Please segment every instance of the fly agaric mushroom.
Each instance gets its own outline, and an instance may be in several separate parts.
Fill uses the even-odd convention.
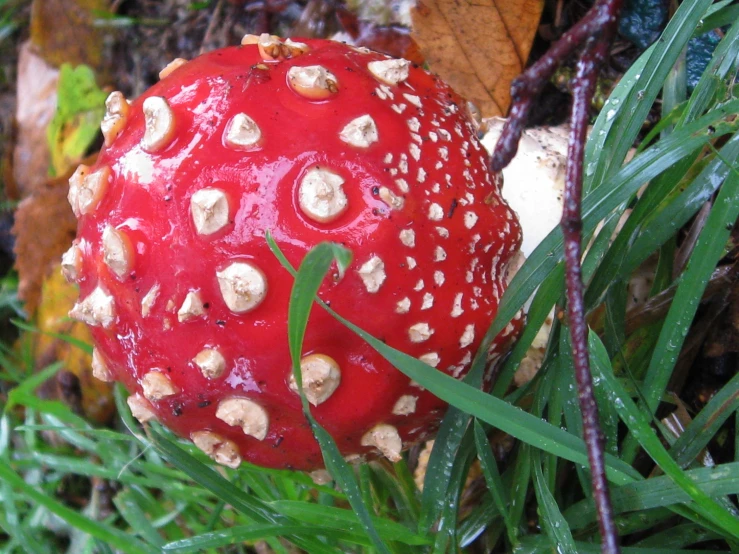
[[[337,311],[393,347],[457,378],[464,375],[503,294],[507,262],[520,244],[520,230],[513,211],[502,201],[497,181],[486,169],[486,157],[458,96],[436,77],[408,62],[327,40],[285,41],[266,36],[168,67],[162,80],[129,105],[116,95],[106,117],[109,140],[92,168],[81,167],[70,182],[70,201],[79,219],[78,239],[65,258],[65,274],[80,285],[80,299],[70,315],[91,325],[95,343],[96,376],[126,385],[133,415],[142,421],[158,420],[223,464],[235,468],[243,461],[278,468],[313,469],[323,466],[320,450],[305,419],[291,369],[286,326],[292,278],[268,249],[264,232],[269,230],[291,263],[297,265],[311,248],[322,241],[338,242],[353,250],[355,262],[344,275],[333,273],[318,294]],[[309,320],[301,363],[304,390],[317,420],[329,431],[348,460],[377,453],[397,461],[403,449],[433,434],[446,404],[412,382],[326,312],[316,308]],[[491,354],[513,333],[510,325],[498,339]]]

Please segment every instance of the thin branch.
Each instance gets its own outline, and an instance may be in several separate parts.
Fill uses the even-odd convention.
[[[602,34],[607,27],[615,27],[618,13],[623,0],[601,0],[595,4],[577,24],[571,28],[536,62],[521,75],[514,80],[511,86],[512,103],[508,119],[492,156],[491,168],[494,172],[498,172],[508,165],[517,151],[520,138],[534,99],[540,92],[564,60],[572,54],[589,39]]]
[[[573,27],[539,60],[512,83],[512,104],[508,120],[491,159],[491,170],[498,173],[510,162],[517,150],[519,140],[534,100],[562,62],[579,48],[584,46],[573,82],[573,99],[563,211],[561,225],[564,237],[565,273],[569,325],[572,339],[572,351],[585,439],[591,472],[594,499],[597,510],[601,537],[601,549],[604,554],[618,554],[620,551],[605,470],[604,442],[598,419],[597,405],[594,396],[588,353],[587,328],[583,298],[583,287],[580,263],[582,251],[582,230],[581,209],[584,153],[589,119],[589,108],[595,89],[598,74],[616,31],[618,16],[623,0],[599,0],[580,22]]]
[[[582,254],[582,230],[581,209],[584,153],[589,117],[589,109],[600,67],[608,52],[610,37],[603,36],[597,39],[591,39],[578,63],[573,85],[572,125],[569,140],[563,213],[561,223],[564,238],[565,272],[568,316],[579,401],[583,424],[583,432],[590,466],[594,500],[597,508],[600,531],[602,539],[602,553],[619,553],[618,537],[614,522],[605,468],[604,441],[598,418],[598,410],[593,391],[593,382],[589,364],[587,328],[583,295],[583,287],[580,262]]]

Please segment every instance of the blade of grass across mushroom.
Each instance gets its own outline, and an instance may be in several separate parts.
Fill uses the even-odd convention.
[[[542,420],[504,401],[490,396],[482,391],[441,372],[429,372],[426,364],[404,353],[390,347],[373,337],[326,306],[321,304],[326,311],[362,338],[373,348],[403,373],[451,405],[462,406],[467,413],[531,445],[579,464],[587,464],[584,444],[577,437]],[[608,475],[615,483],[625,483],[642,477],[631,467],[612,456],[608,456]]]
[[[737,525],[737,518],[699,488],[685,473],[664,447],[651,426],[651,419],[640,410],[620,384],[613,374],[605,347],[595,333],[590,333],[589,348],[594,362],[593,367],[594,374],[601,379],[608,392],[609,397],[620,417],[632,434],[647,453],[672,481],[684,491],[695,504],[690,505],[696,512],[710,521],[724,532],[724,536],[730,539],[735,536]]]
[[[687,267],[682,275],[673,301],[663,326],[643,383],[642,392],[647,409],[653,414],[672,374],[684,341],[708,281],[718,262],[725,252],[725,247],[734,224],[739,216],[739,168],[732,167],[720,190],[696,245]],[[628,460],[634,456],[636,447],[635,438],[627,438],[624,444],[623,457]],[[733,162],[723,161],[729,165]]]
[[[331,243],[321,243],[310,250],[302,261],[298,270],[294,275],[295,279],[291,293],[288,317],[288,338],[293,367],[293,373],[300,395],[304,413],[320,446],[327,469],[343,491],[376,549],[383,553],[389,553],[388,548],[378,534],[370,514],[370,507],[363,502],[361,491],[350,465],[345,461],[333,439],[314,418],[303,389],[300,362],[304,337],[309,315],[316,295],[331,265],[335,260],[342,275],[351,262],[351,252],[341,246]],[[267,242],[272,251],[286,268],[290,266],[269,231],[265,234]]]

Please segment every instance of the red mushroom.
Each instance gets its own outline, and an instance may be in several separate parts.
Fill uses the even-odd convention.
[[[122,382],[131,392],[128,405],[141,422],[154,418],[193,442],[218,462],[235,468],[243,460],[264,466],[303,469],[322,468],[321,454],[304,417],[292,373],[285,326],[292,279],[269,250],[264,237],[268,229],[290,261],[297,265],[310,248],[323,241],[335,241],[353,250],[355,262],[345,275],[333,274],[318,293],[334,309],[386,343],[458,378],[464,375],[503,294],[507,262],[520,243],[519,225],[486,167],[486,157],[459,97],[436,77],[404,60],[324,40],[284,41],[266,35],[245,38],[242,46],[214,51],[189,62],[178,60],[163,72],[164,78],[130,105],[117,93],[112,93],[103,129],[106,144],[93,167],[81,167],[70,182],[70,201],[79,220],[78,239],[64,258],[65,275],[79,284],[81,298],[70,314],[93,327],[96,377]],[[396,461],[405,447],[432,435],[446,405],[411,381],[325,312],[315,309],[308,325],[301,364],[305,392],[317,420],[331,433],[344,455],[353,458],[378,452]]]

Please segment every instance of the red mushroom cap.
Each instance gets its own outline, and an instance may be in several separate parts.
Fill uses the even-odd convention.
[[[288,303],[293,280],[269,250],[264,237],[267,229],[295,266],[318,243],[331,240],[352,249],[355,262],[346,273],[327,279],[319,293],[334,309],[386,343],[456,377],[464,375],[503,294],[507,262],[520,243],[520,227],[486,167],[486,157],[459,97],[436,77],[403,60],[325,40],[283,41],[266,35],[168,67],[162,80],[130,105],[117,93],[111,94],[104,129],[106,144],[94,167],[81,167],[71,180],[70,201],[79,219],[78,239],[65,257],[65,274],[80,285],[80,300],[70,314],[91,325],[95,342],[95,374],[101,379],[121,381],[132,392],[128,405],[141,422],[154,417],[225,465],[236,467],[243,460],[269,467],[312,469],[324,466],[319,448],[304,417],[293,380],[286,331]],[[313,310],[306,334],[302,364],[304,385],[316,419],[331,433],[344,455],[355,457],[378,452],[395,461],[404,447],[432,435],[446,404],[412,382],[321,309]]]

